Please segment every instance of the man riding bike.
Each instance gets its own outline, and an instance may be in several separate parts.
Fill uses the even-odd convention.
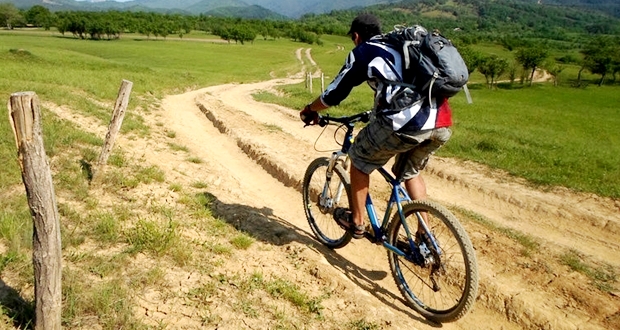
[[[404,181],[408,193],[412,199],[426,199],[427,195],[425,183],[419,172],[426,166],[430,155],[448,141],[451,135],[450,127],[452,123],[450,108],[446,99],[429,99],[400,84],[403,79],[402,63],[403,59],[399,51],[373,37],[381,35],[381,26],[378,18],[371,14],[361,14],[352,21],[349,33],[355,47],[347,56],[345,63],[336,77],[319,97],[304,107],[300,114],[300,118],[306,125],[318,124],[318,112],[341,103],[350,93],[354,87],[366,81],[375,92],[375,104],[373,120],[359,132],[348,154],[352,162],[350,173],[352,197],[352,210],[337,208],[334,212],[334,219],[355,238],[363,238],[365,229],[363,217],[369,186],[369,176],[371,172],[385,165],[392,157],[396,156],[395,165],[405,160]],[[409,159],[401,159],[404,153],[412,149]]]

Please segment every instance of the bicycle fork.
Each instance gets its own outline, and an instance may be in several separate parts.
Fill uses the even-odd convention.
[[[326,213],[331,213],[335,207],[339,202],[345,189],[344,183],[340,182],[336,190],[336,194],[332,197],[330,197],[330,188],[331,180],[334,174],[334,169],[338,163],[340,156],[344,155],[341,151],[333,153],[326,170],[326,180],[324,185],[322,191],[319,196],[319,205],[322,210]],[[346,162],[345,160],[344,164],[345,166]]]

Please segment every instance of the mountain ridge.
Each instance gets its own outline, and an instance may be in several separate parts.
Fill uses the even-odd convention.
[[[182,12],[193,15],[208,14],[219,10],[233,14],[231,7],[245,7],[243,11],[260,11],[273,16],[283,16],[287,18],[298,18],[305,14],[318,14],[325,13],[335,10],[341,10],[380,4],[401,2],[396,0],[289,0],[285,2],[278,0],[153,0],[133,0],[121,2],[110,0],[85,0],[81,1],[71,0],[7,0],[19,8],[26,9],[36,5],[42,6],[54,11],[77,10],[87,11],[110,10],[132,10],[132,8],[145,8],[157,12]],[[272,15],[260,8],[273,12]]]
[[[250,12],[254,13],[259,12],[266,16],[261,18],[281,17],[296,19],[308,14],[324,14],[336,11],[370,7],[380,5],[401,4],[405,5],[420,4],[453,6],[453,0],[289,0],[285,1],[277,0],[131,0],[127,1],[101,0],[5,0],[1,2],[12,3],[19,8],[26,9],[38,4],[53,11],[90,11],[113,10],[150,11],[164,13],[181,13],[191,15],[197,15],[201,14],[235,16],[243,17],[241,7],[244,13]],[[528,4],[537,4],[570,8],[581,8],[605,13],[620,18],[620,3],[616,0],[514,0],[509,2]],[[483,3],[487,0],[468,0],[464,3],[475,4]],[[233,9],[239,7],[238,12]]]

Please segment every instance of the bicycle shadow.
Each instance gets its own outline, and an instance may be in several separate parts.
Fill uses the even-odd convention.
[[[416,321],[435,327],[442,327],[442,325],[425,319],[408,308],[400,293],[394,293],[379,285],[377,281],[383,279],[389,274],[385,271],[369,270],[359,267],[333,250],[328,248],[312,239],[313,234],[309,230],[303,229],[276,215],[271,208],[264,207],[260,209],[242,204],[228,204],[221,201],[214,195],[208,192],[204,192],[205,197],[212,202],[208,205],[204,205],[216,216],[233,226],[238,230],[242,231],[263,242],[279,246],[283,246],[295,241],[322,254],[330,264],[339,270],[350,280],[386,305],[405,314]]]
[[[13,325],[16,329],[34,329],[34,302],[30,302],[21,297],[19,292],[5,283],[1,278],[0,280],[0,307],[5,315],[12,321]]]

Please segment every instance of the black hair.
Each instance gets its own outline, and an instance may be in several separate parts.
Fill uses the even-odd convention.
[[[360,37],[362,41],[366,41],[373,37],[373,36],[381,34],[381,24],[379,20],[375,15],[368,13],[364,13],[359,15],[352,21],[350,29],[347,35],[353,35],[353,33],[357,33]]]

